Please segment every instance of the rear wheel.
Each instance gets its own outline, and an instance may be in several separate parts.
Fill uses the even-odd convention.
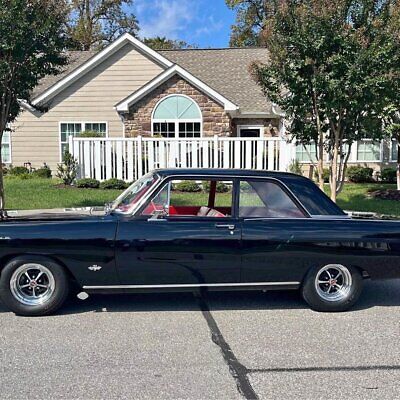
[[[344,266],[340,264],[331,264],[321,267],[312,268],[308,273],[305,279],[302,289],[302,296],[312,309],[319,311],[345,311],[352,307],[357,301],[361,293],[363,283],[361,274],[356,268]]]
[[[18,315],[33,316],[47,315],[57,310],[63,304],[67,297],[69,292],[69,285],[68,278],[63,268],[59,265],[51,261],[21,260],[12,261],[6,265],[1,274],[0,281],[0,296],[5,305]]]

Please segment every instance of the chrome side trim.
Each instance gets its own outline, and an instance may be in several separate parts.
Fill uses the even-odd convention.
[[[227,283],[205,284],[175,284],[153,285],[116,285],[94,286],[83,286],[83,289],[93,290],[110,289],[137,289],[170,288],[187,288],[210,287],[235,287],[258,286],[295,286],[300,285],[301,282],[294,281],[290,282],[264,282],[242,283]]]

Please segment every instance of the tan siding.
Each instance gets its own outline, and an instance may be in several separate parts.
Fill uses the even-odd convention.
[[[12,164],[21,165],[29,160],[36,168],[46,161],[54,171],[59,160],[59,122],[94,122],[99,121],[108,123],[108,130],[109,136],[123,136],[123,126],[120,117],[114,108],[116,104],[155,77],[162,71],[161,67],[134,49],[128,44],[51,100],[49,104],[49,111],[38,117],[25,110],[15,124],[15,131],[12,135]]]

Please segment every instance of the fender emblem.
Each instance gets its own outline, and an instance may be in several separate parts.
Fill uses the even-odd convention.
[[[93,265],[87,268],[90,269],[88,270],[95,272],[96,272],[102,269],[102,267],[98,265]]]

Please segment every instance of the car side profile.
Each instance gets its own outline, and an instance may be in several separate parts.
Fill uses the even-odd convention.
[[[0,223],[0,296],[5,305],[16,314],[32,316],[51,314],[62,306],[71,291],[93,293],[121,293],[146,291],[261,290],[291,289],[300,290],[304,299],[315,311],[344,311],[353,306],[361,294],[364,279],[387,279],[400,277],[400,221],[351,219],[311,181],[295,174],[263,171],[210,169],[163,169],[147,174],[133,184],[101,212],[51,212],[11,217]]]

